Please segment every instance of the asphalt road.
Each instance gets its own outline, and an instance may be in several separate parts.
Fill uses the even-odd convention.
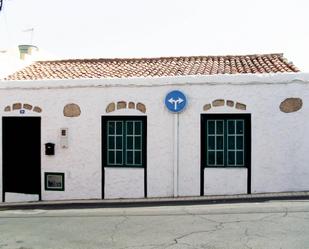
[[[121,249],[174,249],[178,248],[191,249],[197,248],[210,249],[224,249],[228,248],[235,249],[274,249],[278,248],[295,249],[309,249],[309,200],[277,201],[261,203],[253,203],[183,206],[93,209],[55,210],[14,210],[0,211],[0,249],[32,249],[41,248],[48,249],[52,248],[71,249],[114,248]]]

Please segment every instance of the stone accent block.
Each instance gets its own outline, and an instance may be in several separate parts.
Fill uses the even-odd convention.
[[[27,110],[32,110],[32,105],[28,104],[23,104],[23,108]]]
[[[34,112],[41,113],[42,111],[43,110],[39,107],[37,106],[36,105],[33,109]]]
[[[230,107],[234,107],[234,101],[230,100],[227,100],[226,103],[226,105]]]
[[[63,112],[64,116],[69,117],[76,117],[80,116],[81,112],[81,111],[80,107],[77,104],[72,103],[65,105],[65,106],[63,110]]]
[[[18,110],[22,108],[22,104],[20,103],[14,103],[13,106],[13,110]]]
[[[146,112],[146,106],[145,105],[141,103],[137,103],[136,108],[138,110],[144,113]]]
[[[217,99],[212,102],[212,106],[216,107],[220,106],[224,106],[224,102],[226,102],[222,99]]]
[[[295,112],[301,109],[303,104],[302,99],[300,98],[288,98],[281,102],[281,103],[279,107],[282,112],[287,113]]]
[[[117,103],[117,109],[124,109],[128,106],[127,105],[126,101],[120,101],[118,102]]]
[[[11,106],[6,106],[4,109],[5,112],[7,112],[11,111]]]
[[[133,102],[129,102],[128,107],[130,109],[135,109],[135,103]]]
[[[246,110],[246,105],[242,103],[237,102],[235,108],[236,106],[236,109],[242,110]]]
[[[209,111],[207,110],[211,109],[211,104],[205,104],[203,107],[204,112],[205,111]]]
[[[108,104],[108,106],[106,108],[106,112],[109,113],[115,111],[116,106],[115,103],[111,102],[113,103]]]

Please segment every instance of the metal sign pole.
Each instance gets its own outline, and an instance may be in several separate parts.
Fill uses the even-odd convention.
[[[174,178],[174,197],[178,197],[178,187],[179,169],[179,115],[178,113],[174,115],[174,170],[173,174]]]
[[[169,111],[173,113],[174,115],[174,140],[173,147],[174,151],[173,166],[173,196],[178,198],[179,194],[179,113],[185,108],[187,103],[187,99],[186,97],[181,91],[177,90],[173,90],[166,95],[165,100],[165,105]]]

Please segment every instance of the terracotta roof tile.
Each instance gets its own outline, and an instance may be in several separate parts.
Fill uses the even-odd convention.
[[[115,59],[80,59],[49,61],[39,61],[5,78],[5,80],[33,80],[56,79],[70,79],[93,78],[116,78],[139,77],[174,76],[199,75],[229,74],[264,73],[297,72],[299,71],[292,63],[287,61],[282,54],[264,54],[260,55],[230,56],[202,56],[180,57],[147,58]]]

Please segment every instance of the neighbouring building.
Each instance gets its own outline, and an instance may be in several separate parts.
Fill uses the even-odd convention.
[[[44,60],[52,58],[52,55],[49,54],[45,51],[39,50],[38,46],[30,45],[19,45],[18,47],[14,47],[7,49],[1,49],[0,52],[0,79],[4,78],[6,76],[24,68],[29,65],[38,60]]]
[[[79,199],[167,197],[298,191],[309,190],[309,118],[309,74],[301,72],[281,54],[263,54],[265,55],[179,57],[128,59],[91,59],[48,61],[38,61],[0,81],[0,109],[2,117],[0,127],[2,135],[0,169],[0,200],[8,202],[13,201]]]

